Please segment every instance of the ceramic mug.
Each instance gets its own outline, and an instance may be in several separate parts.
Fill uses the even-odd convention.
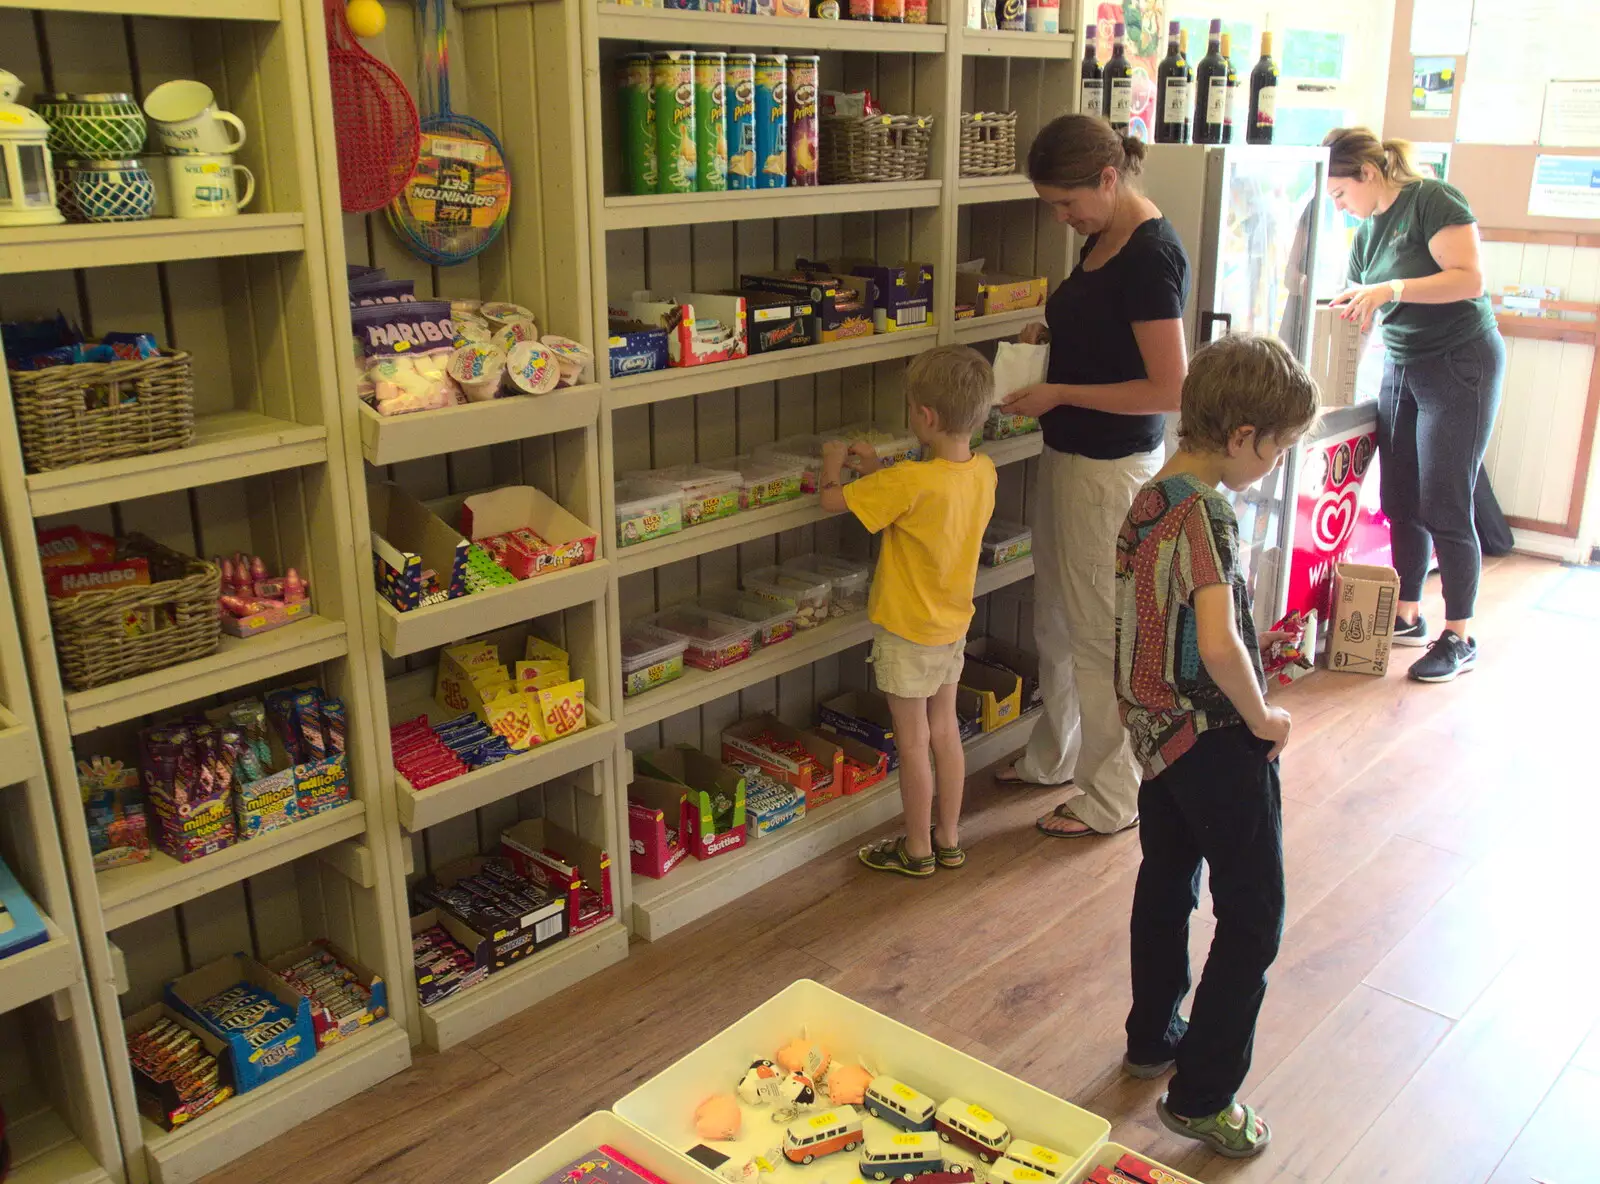
[[[254,198],[254,177],[245,166],[236,164],[227,155],[175,155],[166,158],[172,213],[180,219],[235,215]],[[239,195],[237,178],[242,173],[244,180],[244,192]]]
[[[214,92],[203,83],[192,80],[175,80],[158,85],[144,100],[144,110],[163,149],[169,154],[228,155],[242,147],[246,140],[245,125],[235,114],[216,109]]]
[[[167,158],[163,156],[147,156],[139,158],[151,180],[154,194],[152,216],[158,218],[169,218],[174,216],[171,197],[172,182],[168,171]]]

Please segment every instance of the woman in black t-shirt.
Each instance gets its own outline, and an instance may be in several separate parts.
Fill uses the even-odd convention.
[[[1121,136],[1102,119],[1069,114],[1042,129],[1029,151],[1028,172],[1039,196],[1085,240],[1077,265],[1044,306],[1046,325],[1029,325],[1023,340],[1052,343],[1047,381],[1011,394],[1004,410],[1041,417],[1045,444],[1034,495],[1035,619],[1044,713],[1022,758],[996,775],[1002,785],[1076,785],[1082,793],[1038,821],[1041,832],[1066,839],[1112,833],[1136,823],[1140,774],[1126,739],[1114,687],[1116,539],[1138,489],[1161,468],[1165,413],[1178,410],[1186,363],[1183,315],[1189,268],[1182,244],[1158,208],[1130,185],[1146,153],[1142,142]]]

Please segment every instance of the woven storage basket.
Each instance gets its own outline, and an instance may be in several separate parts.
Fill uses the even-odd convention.
[[[148,585],[84,593],[68,598],[51,597],[49,606],[62,678],[69,690],[86,690],[211,654],[217,649],[221,633],[219,612],[220,572],[218,566],[171,550],[141,536],[129,536],[127,552],[150,559],[152,581],[169,571],[183,572],[180,578],[158,580]],[[159,627],[129,636],[129,620],[146,610],[163,618],[170,612],[172,620]]]
[[[189,353],[166,351],[152,359],[56,366],[34,371],[13,371],[9,374],[26,469],[30,472],[57,470],[75,465],[185,448],[194,437],[193,386]]]
[[[858,117],[829,116],[819,119],[820,149],[820,180],[822,184],[873,183],[922,180],[927,174],[934,122],[933,116],[879,115]]]
[[[959,175],[963,177],[978,177],[1007,175],[1016,172],[1016,139],[1017,113],[976,112],[960,114],[960,128]]]

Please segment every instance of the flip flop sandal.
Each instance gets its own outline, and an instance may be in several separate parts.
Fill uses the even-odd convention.
[[[1238,1126],[1231,1120],[1232,1104],[1215,1114],[1200,1118],[1185,1119],[1174,1114],[1167,1106],[1167,1095],[1163,1094],[1156,1104],[1157,1114],[1163,1125],[1176,1134],[1204,1143],[1216,1154],[1230,1159],[1245,1159],[1257,1155],[1269,1145],[1272,1137],[1270,1128],[1250,1105],[1240,1105],[1244,1120]]]
[[[901,835],[891,839],[885,839],[858,849],[858,859],[864,865],[873,870],[895,873],[913,877],[925,877],[933,875],[936,869],[936,857],[932,855],[920,859],[909,856],[905,849],[905,836]]]
[[[966,860],[966,853],[959,845],[954,847],[944,847],[939,845],[936,838],[936,828],[930,828],[930,837],[933,844],[934,856],[936,861],[940,867],[952,869],[962,867]]]
[[[995,772],[991,775],[997,785],[1014,788],[1054,788],[1070,786],[1074,783],[1071,778],[1057,785],[1033,781],[1023,778],[1015,772],[1014,764],[1009,773]]]
[[[1100,832],[1090,827],[1070,809],[1070,803],[1062,803],[1047,817],[1036,821],[1036,829],[1049,837],[1064,839],[1078,839],[1094,837],[1107,837],[1136,827],[1139,820],[1137,816],[1129,823],[1113,832]],[[1081,831],[1066,831],[1048,828],[1045,823],[1052,818],[1074,821],[1088,828]]]

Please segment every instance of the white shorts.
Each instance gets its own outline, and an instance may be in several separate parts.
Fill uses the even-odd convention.
[[[874,634],[869,661],[873,664],[877,688],[884,694],[911,699],[929,699],[944,686],[959,682],[964,666],[966,638],[941,646],[917,644],[878,627]]]

